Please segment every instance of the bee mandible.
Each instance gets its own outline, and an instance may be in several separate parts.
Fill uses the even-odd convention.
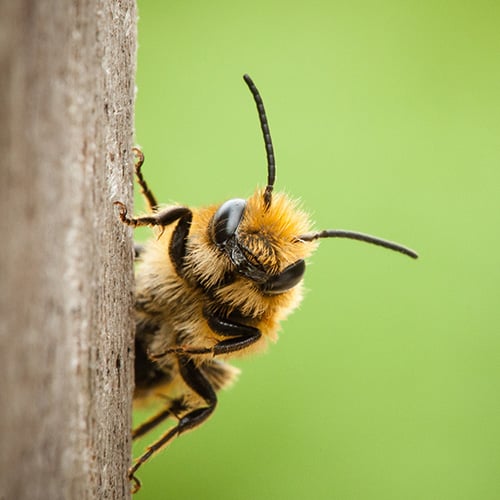
[[[135,173],[149,209],[150,215],[135,218],[129,217],[126,205],[116,202],[121,220],[130,227],[151,226],[157,235],[137,251],[139,263],[136,274],[135,399],[142,400],[159,395],[165,403],[161,411],[132,431],[137,439],[170,417],[177,421],[135,461],[128,473],[135,492],[141,487],[136,472],[152,455],[162,449],[175,437],[202,424],[213,413],[217,403],[217,392],[235,380],[238,370],[227,363],[227,359],[262,350],[269,341],[276,341],[280,323],[297,307],[302,298],[302,282],[308,258],[323,238],[350,238],[374,244],[417,259],[417,253],[399,244],[361,233],[343,230],[313,231],[308,215],[288,195],[274,192],[276,172],[274,151],[264,105],[260,94],[249,75],[244,75],[244,79],[252,94],[257,108],[267,156],[267,185],[246,199],[234,198],[223,203],[202,208],[193,208],[177,205],[161,208],[140,171],[145,157],[136,149]]]

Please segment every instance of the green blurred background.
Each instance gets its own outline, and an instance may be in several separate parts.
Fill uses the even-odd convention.
[[[305,274],[308,292],[300,309],[284,323],[279,342],[262,355],[236,362],[243,372],[235,387],[221,393],[219,407],[207,425],[179,439],[139,471],[144,484],[136,499],[500,499],[500,236],[499,232],[500,138],[500,3],[493,1],[261,1],[162,2],[139,0],[139,41],[136,125],[137,141],[146,153],[145,173],[159,199],[197,206],[248,195],[266,180],[265,154],[254,103],[240,76],[247,71],[261,90],[268,112],[277,158],[277,187],[300,198],[313,215],[317,228],[343,228],[367,232],[412,246],[422,254],[418,261],[362,243],[345,240],[323,241]],[[135,456],[154,438],[152,434],[135,445]],[[144,206],[137,197],[137,212]]]

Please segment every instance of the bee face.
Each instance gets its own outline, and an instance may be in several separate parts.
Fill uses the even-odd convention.
[[[285,196],[278,195],[270,206],[266,206],[262,192],[258,191],[253,197],[247,200],[237,198],[226,201],[216,211],[210,224],[210,233],[213,242],[224,256],[230,261],[236,272],[254,282],[261,292],[267,295],[273,295],[283,293],[294,287],[302,280],[306,268],[304,259],[314,248],[314,244],[301,242],[297,237],[310,227],[307,220]]]

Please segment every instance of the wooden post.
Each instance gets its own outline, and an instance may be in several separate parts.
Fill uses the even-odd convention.
[[[136,12],[134,0],[107,1],[101,0],[19,0],[0,3],[0,250],[0,499],[128,499],[130,488],[125,474],[130,462],[130,443],[133,329],[133,289],[131,233],[118,219],[112,203],[116,198],[131,206],[134,85],[136,49]]]

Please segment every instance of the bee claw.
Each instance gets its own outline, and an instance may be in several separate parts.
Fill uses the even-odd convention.
[[[138,492],[141,488],[142,485],[140,481],[134,474],[131,469],[133,468],[129,469],[128,477],[129,481],[133,482],[133,484],[131,487],[131,493],[134,494]]]
[[[128,212],[128,210],[125,204],[120,201],[114,201],[113,204],[118,207],[120,217],[122,218],[126,216]]]
[[[136,173],[140,173],[141,168],[144,162],[144,154],[139,148],[135,147],[131,149],[134,154],[135,158],[134,166],[135,170]]]

